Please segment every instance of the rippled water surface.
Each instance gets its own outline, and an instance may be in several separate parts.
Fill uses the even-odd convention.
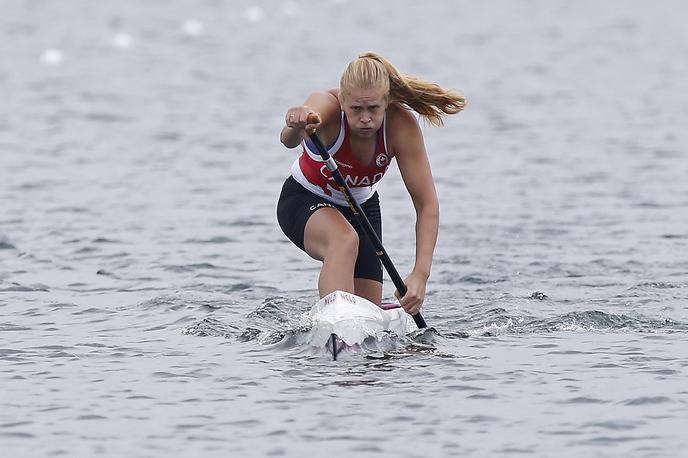
[[[0,447],[3,456],[302,456],[315,450],[331,456],[590,456],[677,457],[685,454],[688,417],[688,96],[688,8],[683,1],[561,1],[313,2],[127,1],[113,2],[16,0],[0,5]],[[424,128],[442,208],[441,231],[423,315],[433,329],[346,354],[336,363],[304,341],[307,325],[302,318],[316,299],[317,264],[291,245],[279,231],[274,214],[276,198],[296,152],[283,150],[277,139],[286,106],[299,103],[313,90],[334,87],[345,64],[362,50],[378,50],[404,70],[464,91],[471,105],[442,129]],[[394,167],[380,187],[385,226],[385,245],[403,276],[413,264],[413,208]]]

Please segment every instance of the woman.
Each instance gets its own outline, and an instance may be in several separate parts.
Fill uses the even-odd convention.
[[[421,130],[413,111],[434,125],[442,125],[442,116],[457,113],[464,108],[465,100],[460,94],[442,89],[436,84],[402,74],[382,56],[369,52],[350,63],[342,75],[339,89],[311,94],[303,105],[288,108],[280,140],[288,149],[303,145],[303,151],[292,167],[292,173],[283,186],[277,209],[279,225],[290,240],[312,257],[323,262],[318,282],[320,298],[336,290],[351,292],[379,305],[382,297],[382,270],[381,263],[365,233],[358,228],[343,196],[307,136],[316,130],[336,162],[340,171],[381,239],[381,216],[376,186],[395,157],[405,185],[412,199],[416,213],[416,258],[413,270],[404,280],[408,291],[400,300],[401,305],[411,316],[419,312],[423,302],[438,230],[439,205]]]

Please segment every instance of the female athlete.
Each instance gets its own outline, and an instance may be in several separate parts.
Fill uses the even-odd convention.
[[[344,197],[337,187],[315,147],[308,138],[308,134],[317,131],[357,200],[370,220],[378,235],[382,239],[380,206],[376,188],[392,159],[396,159],[404,184],[410,195],[416,212],[416,243],[414,268],[404,281],[408,291],[400,300],[401,305],[411,316],[420,311],[424,298],[438,232],[439,204],[417,115],[434,125],[442,125],[443,116],[460,112],[465,107],[465,99],[458,93],[444,89],[434,83],[400,73],[390,62],[376,53],[368,52],[361,55],[347,66],[341,78],[339,88],[311,94],[302,105],[292,107],[287,110],[280,140],[288,148],[302,147],[302,152],[292,166],[291,175],[284,183],[277,207],[278,223],[287,237],[307,254],[323,263],[318,282],[320,298],[336,290],[351,292],[379,305],[382,297],[382,266],[373,246],[356,223]]]

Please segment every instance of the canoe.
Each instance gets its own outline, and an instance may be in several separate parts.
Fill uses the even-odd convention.
[[[391,332],[400,336],[406,335],[417,328],[406,312],[397,304],[384,304],[380,307],[361,297],[342,291],[336,291],[320,299],[310,310],[308,317],[311,327],[309,341],[312,346],[327,349],[335,360],[342,349],[348,347],[354,347],[361,344],[367,339],[371,338],[380,339]]]

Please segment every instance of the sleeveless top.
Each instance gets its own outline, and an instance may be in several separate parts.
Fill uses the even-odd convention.
[[[328,151],[337,164],[340,172],[351,190],[353,196],[360,205],[374,195],[378,185],[389,165],[390,159],[387,153],[386,128],[386,117],[376,135],[375,152],[369,164],[362,164],[353,154],[350,144],[349,128],[343,111],[341,114],[340,131],[334,143],[328,147]],[[292,165],[291,172],[294,179],[309,191],[335,204],[343,206],[348,206],[345,196],[339,189],[313,143],[307,138],[302,142],[303,152]]]

